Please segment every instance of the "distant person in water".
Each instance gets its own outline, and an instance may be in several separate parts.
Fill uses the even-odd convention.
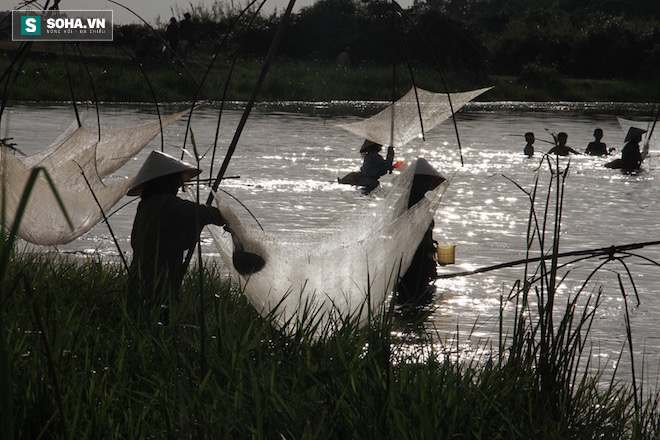
[[[638,171],[643,160],[642,153],[641,155],[639,144],[642,140],[642,135],[647,131],[636,127],[631,127],[628,131],[625,140],[625,144],[622,150],[621,163],[621,169],[627,172]]]
[[[595,140],[589,143],[585,151],[585,154],[597,156],[607,156],[609,153],[606,144],[601,141],[603,137],[603,130],[599,128],[595,128],[593,135]]]
[[[394,148],[390,146],[387,150],[386,159],[379,154],[382,149],[382,145],[366,139],[360,149],[360,153],[363,160],[363,164],[359,172],[352,172],[342,178],[338,179],[338,183],[361,186],[363,193],[367,194],[374,190],[379,184],[379,178],[393,169]]]
[[[563,132],[557,133],[556,139],[557,145],[550,150],[547,154],[555,154],[559,156],[568,156],[570,153],[575,154],[581,154],[575,150],[567,145],[566,146],[567,140],[567,133]]]
[[[524,135],[526,142],[526,144],[523,151],[524,153],[527,157],[532,157],[534,154],[534,147],[533,145],[535,141],[535,137],[533,132],[528,132]]]

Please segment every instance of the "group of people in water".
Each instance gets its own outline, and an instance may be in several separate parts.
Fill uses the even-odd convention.
[[[172,298],[178,297],[186,267],[182,254],[193,247],[203,227],[208,224],[223,226],[230,231],[226,218],[216,208],[182,200],[176,195],[185,182],[202,172],[193,166],[160,152],[152,152],[139,172],[127,194],[141,197],[131,236],[133,259],[130,269],[130,296],[143,306],[164,308],[160,322],[167,324],[169,320],[169,307]],[[366,139],[359,150],[363,160],[360,170],[339,178],[338,182],[359,186],[366,195],[378,187],[380,177],[398,167],[393,163],[394,147],[388,146],[385,158],[380,153],[384,146]],[[433,226],[432,222],[415,255],[416,259],[402,279],[402,288],[399,293],[404,294],[422,289],[435,277]],[[632,172],[639,169],[643,159],[639,145],[646,130],[633,127],[627,133],[620,157],[606,166]],[[259,270],[266,264],[262,256],[244,252],[239,242],[234,255],[234,266],[239,273],[248,274]],[[421,199],[425,192],[441,183],[444,179],[439,173],[419,172],[419,182],[414,183],[409,202],[410,207]],[[584,153],[589,155],[608,156],[615,150],[602,142],[603,130],[597,127],[594,131],[594,140],[588,144]],[[556,134],[554,147],[546,153],[562,156],[581,153],[567,145],[568,135],[564,132]],[[534,154],[535,134],[529,131],[525,136],[524,154],[531,158]]]
[[[633,172],[639,169],[644,158],[640,149],[640,144],[642,137],[646,130],[635,127],[631,127],[628,131],[624,140],[625,144],[621,151],[621,157],[604,165],[607,167],[621,169],[627,172]],[[604,131],[600,128],[596,128],[593,133],[594,139],[587,146],[584,154],[595,156],[609,156],[617,149],[608,147],[602,140]],[[555,145],[546,153],[550,155],[568,156],[570,154],[582,154],[567,145],[568,135],[564,132],[560,132],[556,136],[553,134]],[[532,157],[535,152],[534,146],[535,136],[533,132],[528,132],[524,135],[526,143],[522,152],[528,157]]]

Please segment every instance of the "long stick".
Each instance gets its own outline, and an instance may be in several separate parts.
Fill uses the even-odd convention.
[[[596,256],[599,255],[608,255],[613,256],[614,253],[632,250],[642,248],[648,246],[660,245],[660,241],[654,241],[650,242],[646,242],[595,249],[578,251],[574,251],[556,254],[555,258],[590,255]],[[554,258],[553,256],[544,256],[540,257],[528,258],[498,264],[473,270],[441,275],[437,276],[438,279],[446,279],[477,274],[527,263],[541,261],[545,259]]]
[[[410,24],[417,33],[420,38],[429,49],[429,53],[436,66],[438,72],[442,83],[447,95],[448,103],[450,108],[453,125],[456,136],[461,164],[461,166],[464,166],[464,161],[462,153],[462,147],[457,123],[450,92],[442,69],[432,47],[423,34],[418,28],[403,8],[395,1],[391,2],[395,5],[401,14]]]
[[[263,64],[261,73],[255,85],[232,140],[227,153],[219,171],[215,181],[212,186],[213,192],[217,190],[227,168],[230,160],[235,150],[242,131],[266,76],[271,62],[275,56],[278,47],[284,33],[285,28],[296,0],[290,0],[286,10],[279,25]],[[212,204],[213,197],[213,193],[210,193],[206,203],[208,205]]]
[[[234,19],[232,23],[229,26],[223,38],[219,43],[215,52],[199,84],[199,87],[192,101],[193,103],[189,114],[188,115],[186,128],[181,157],[183,159],[184,152],[191,123],[195,105],[198,99],[200,91],[202,91],[202,87],[208,76],[220,52],[230,35],[234,33],[234,30],[242,16],[252,7],[257,0],[252,0]],[[226,82],[221,104],[220,114],[222,113],[228,85],[233,69],[233,64]],[[265,0],[263,0],[261,4],[254,13],[247,28],[251,27],[254,20],[265,3]],[[217,143],[217,136],[214,145],[214,153]],[[211,165],[213,162],[212,158]]]
[[[268,71],[270,64],[275,56],[278,47],[284,33],[285,28],[296,0],[290,0],[286,10],[279,25],[263,64],[261,73],[254,87],[233,138],[221,167],[215,180],[212,186],[212,190],[207,199],[206,204],[211,206],[213,199],[213,194],[218,188],[228,166],[230,160],[234,152],[243,129]],[[186,271],[194,252],[194,245],[188,251],[184,263],[184,272]]]

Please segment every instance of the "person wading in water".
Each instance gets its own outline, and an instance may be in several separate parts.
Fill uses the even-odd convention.
[[[363,162],[359,172],[352,172],[343,177],[338,179],[338,183],[360,186],[364,194],[368,194],[378,186],[380,177],[393,169],[394,148],[390,146],[387,150],[386,158],[383,158],[379,153],[382,149],[382,145],[366,139],[360,149],[360,152]]]

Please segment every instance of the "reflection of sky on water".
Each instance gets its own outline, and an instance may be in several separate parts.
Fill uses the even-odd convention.
[[[434,234],[436,240],[456,243],[456,264],[438,268],[439,274],[449,274],[525,258],[530,203],[528,193],[532,192],[537,169],[541,166],[536,208],[541,216],[550,177],[541,154],[551,148],[552,133],[566,131],[570,146],[583,152],[596,126],[604,129],[604,142],[620,151],[624,136],[614,116],[589,108],[589,113],[571,112],[569,106],[527,112],[512,104],[501,109],[464,111],[457,115],[463,166],[453,125],[447,121],[426,135],[426,142],[416,141],[396,151],[396,160],[411,160],[418,155],[424,157],[452,180],[437,213]],[[220,187],[239,199],[269,232],[334,231],[344,218],[369,201],[354,189],[337,183],[336,178],[359,168],[361,140],[334,125],[361,119],[356,116],[307,116],[294,113],[255,110],[249,119],[226,174],[237,178],[225,179]],[[607,159],[582,156],[571,157],[561,229],[561,251],[592,249],[614,245],[657,240],[660,211],[658,180],[660,172],[649,159],[650,167],[638,176],[628,176],[602,166]],[[632,286],[621,263],[609,262],[585,287],[584,299],[602,289],[601,305],[594,324],[594,358],[611,367],[625,343],[624,300],[618,286],[618,272],[626,289],[638,366],[643,350],[650,374],[655,374],[660,360],[660,294],[660,268],[640,257],[625,258],[642,301],[636,306]],[[485,340],[498,338],[501,297],[507,319],[513,312],[513,302],[505,302],[515,282],[526,274],[522,265],[477,275],[439,280],[426,325],[443,345],[460,346],[462,354],[480,355],[486,346]],[[12,136],[21,149],[31,154],[48,146],[74,119],[72,110],[63,106],[20,106],[4,112],[1,137]],[[207,177],[217,121],[216,108],[206,106],[196,110],[191,125],[199,151],[205,152],[202,177]],[[103,106],[101,124],[114,127],[153,121],[154,111],[133,106]],[[98,251],[110,256],[117,253],[106,225],[99,224],[89,233],[69,245],[59,247],[61,251]],[[599,262],[592,260],[574,263],[557,294],[562,307],[569,295],[574,295]],[[233,136],[241,113],[233,109],[223,114],[213,174],[217,173]],[[131,203],[111,217],[111,224],[124,252],[130,252],[129,236],[136,204]],[[166,129],[165,144],[168,152],[178,157],[185,135],[186,120],[182,120]],[[118,173],[124,175],[139,168],[151,149],[160,148],[159,137]],[[525,131],[536,132],[536,155],[528,160],[522,153]],[[660,262],[660,246],[630,251]],[[216,254],[212,242],[205,235],[202,248],[209,257]],[[629,368],[629,358],[624,354],[618,367]],[[539,255],[536,240],[531,249],[532,256]],[[381,183],[388,186],[391,176],[384,176]],[[569,159],[561,158],[561,168],[565,167]],[[532,262],[528,271],[532,272],[538,267]],[[96,123],[92,113],[86,121]],[[178,110],[165,108],[164,114]]]

